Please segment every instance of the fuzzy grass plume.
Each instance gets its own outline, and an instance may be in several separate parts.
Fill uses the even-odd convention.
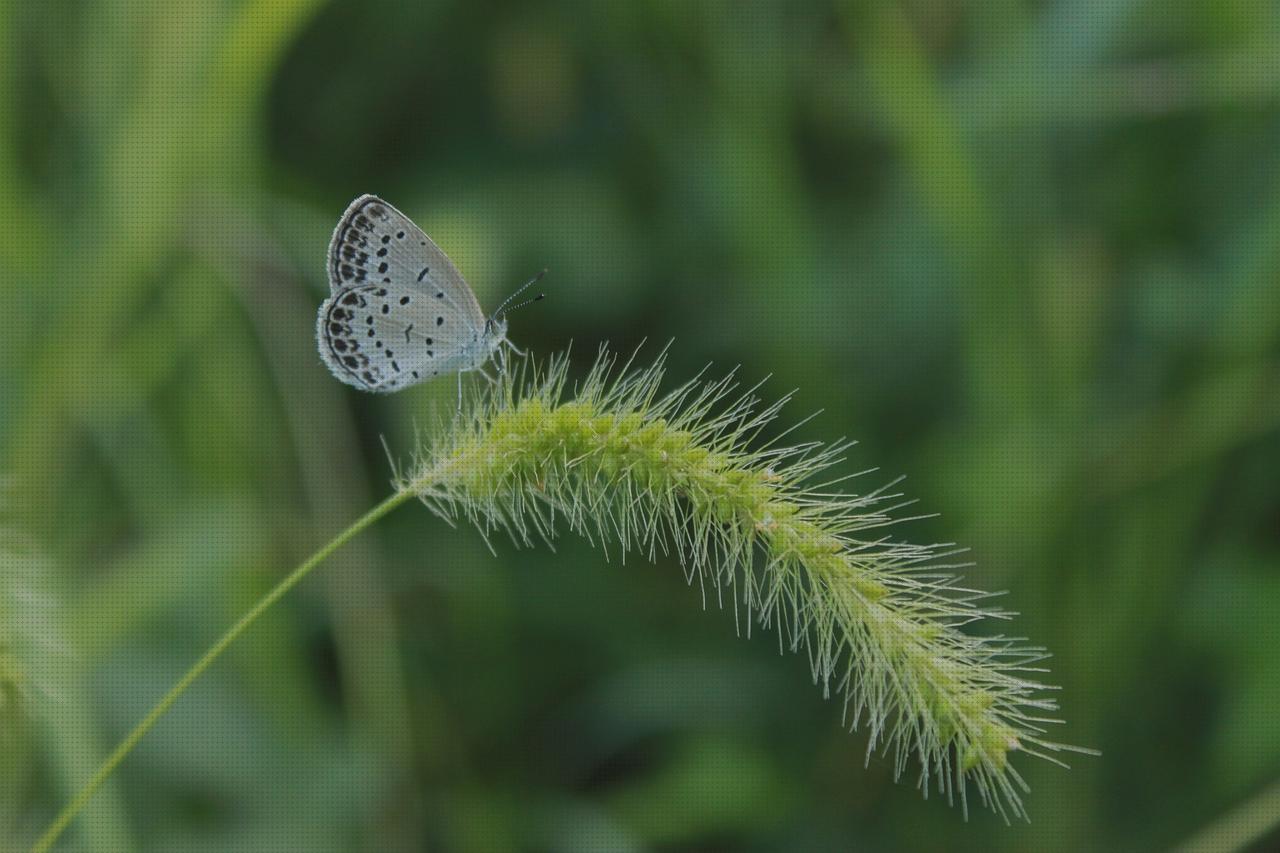
[[[1045,652],[1004,636],[975,636],[960,629],[970,622],[1011,615],[982,604],[990,595],[961,587],[945,565],[946,547],[899,543],[878,532],[894,521],[885,489],[857,496],[836,488],[846,477],[822,480],[841,459],[850,444],[755,442],[786,400],[762,406],[755,386],[740,393],[732,375],[718,381],[693,380],[660,396],[664,360],[634,371],[603,351],[587,378],[568,394],[566,356],[555,359],[543,374],[524,361],[448,428],[398,478],[398,492],[415,494],[438,516],[473,521],[485,534],[502,529],[521,545],[553,538],[559,523],[603,548],[676,556],[689,577],[743,609],[747,633],[756,622],[776,630],[780,647],[807,652],[816,683],[843,696],[848,723],[868,730],[868,758],[879,748],[892,754],[897,776],[914,764],[925,793],[934,785],[966,807],[970,782],[983,803],[1006,816],[1026,817],[1019,797],[1027,785],[1008,761],[1015,750],[1050,759],[1048,753],[1072,749],[1043,737],[1056,708],[1045,686],[1032,679]]]
[[[1045,652],[1004,636],[976,636],[961,630],[971,622],[1010,615],[983,604],[990,595],[963,588],[945,564],[949,546],[917,546],[894,541],[881,531],[894,522],[895,496],[883,489],[860,495],[839,489],[848,476],[822,479],[842,458],[849,443],[782,443],[795,426],[768,441],[759,440],[786,400],[762,406],[755,387],[739,392],[733,376],[710,382],[698,377],[662,395],[663,358],[636,370],[603,350],[585,380],[570,388],[567,354],[553,359],[544,370],[523,357],[438,429],[395,478],[395,491],[289,573],[219,638],[130,732],[47,828],[32,850],[46,852],[148,731],[244,631],[329,556],[395,508],[416,498],[447,521],[471,520],[485,536],[505,530],[518,544],[550,543],[561,525],[610,552],[675,556],[691,580],[730,600],[749,632],[756,623],[776,630],[780,647],[807,653],[817,683],[844,698],[847,723],[868,732],[867,758],[878,751],[892,755],[897,776],[914,767],[922,791],[936,788],[967,809],[970,785],[984,804],[1006,817],[1026,817],[1020,797],[1028,788],[1009,760],[1016,751],[1057,761],[1050,753],[1081,750],[1045,738],[1056,706],[1036,677]]]
[[[67,651],[63,642],[55,600],[45,588],[48,570],[47,561],[34,545],[6,528],[0,528],[0,728],[5,727],[17,715],[30,714],[37,699],[46,698],[50,692],[41,671],[65,662]]]

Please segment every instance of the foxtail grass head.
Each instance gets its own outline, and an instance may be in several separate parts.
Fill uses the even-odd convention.
[[[748,634],[756,625],[775,630],[780,647],[806,654],[822,693],[842,696],[849,726],[867,731],[867,754],[890,754],[898,776],[912,767],[924,792],[935,787],[967,808],[969,791],[1006,818],[1026,817],[1021,798],[1027,786],[1010,761],[1019,752],[1056,761],[1052,754],[1075,749],[1046,737],[1057,707],[1038,678],[1045,651],[1002,636],[977,636],[962,627],[1011,615],[987,605],[989,595],[964,588],[945,561],[954,548],[900,543],[886,532],[901,501],[886,488],[860,493],[846,490],[837,470],[850,443],[792,442],[789,429],[769,441],[758,440],[786,400],[763,404],[756,386],[741,391],[733,376],[708,381],[698,377],[663,394],[663,358],[638,369],[603,350],[586,378],[570,386],[567,355],[542,368],[520,359],[457,417],[440,427],[397,476],[399,492],[416,494],[430,510],[451,522],[468,519],[486,536],[503,531],[520,545],[552,540],[560,527],[578,533],[606,551],[675,556],[692,582],[711,587],[740,608]]]
[[[67,656],[54,598],[47,590],[48,562],[34,545],[8,530],[0,529],[0,729],[13,727],[36,712],[38,701],[49,696],[51,688],[47,676],[51,668],[65,665]]]

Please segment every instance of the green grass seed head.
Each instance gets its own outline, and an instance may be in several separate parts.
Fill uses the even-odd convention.
[[[35,710],[34,704],[51,692],[48,680],[40,673],[48,673],[48,668],[65,664],[66,648],[60,639],[62,634],[58,620],[55,599],[47,590],[48,562],[34,547],[10,532],[0,530],[0,727],[18,715],[26,715]]]
[[[935,786],[967,807],[967,791],[1006,817],[1025,816],[1021,800],[1026,785],[1009,763],[1009,753],[1022,750],[1041,757],[1072,748],[1046,739],[1045,728],[1055,707],[1045,686],[1024,677],[1042,652],[960,630],[963,625],[1005,614],[980,606],[983,595],[959,588],[940,563],[947,551],[895,541],[879,530],[892,522],[884,489],[861,495],[834,491],[829,484],[810,485],[840,460],[848,444],[760,445],[754,440],[782,405],[761,406],[752,389],[739,394],[733,378],[688,383],[659,396],[663,358],[646,368],[618,370],[615,358],[603,350],[585,379],[570,389],[567,357],[555,357],[546,369],[521,359],[433,441],[399,487],[417,494],[430,509],[450,520],[468,518],[486,534],[503,529],[520,545],[555,536],[558,524],[605,546],[612,542],[650,557],[673,553],[690,579],[735,593],[755,624],[777,629],[780,645],[806,654],[821,689],[843,695],[849,724],[869,733],[868,757],[877,749],[891,754],[899,775],[914,762],[922,789]]]

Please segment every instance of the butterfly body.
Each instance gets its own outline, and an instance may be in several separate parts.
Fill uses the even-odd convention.
[[[317,321],[317,342],[322,359],[338,380],[374,393],[396,391],[438,376],[480,369],[506,344],[506,318],[485,316],[468,284],[444,252],[406,216],[378,197],[366,194],[353,201],[337,225],[329,247],[328,264],[331,292],[320,308]]]

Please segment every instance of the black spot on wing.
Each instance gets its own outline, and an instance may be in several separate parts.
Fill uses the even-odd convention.
[[[330,356],[330,364],[348,374],[353,384],[374,389],[380,383],[381,371],[371,363],[368,354],[362,352],[353,323],[356,317],[354,309],[365,306],[369,295],[368,288],[341,291],[329,301],[326,317],[321,325],[321,336]],[[364,326],[367,336],[375,336],[375,330],[370,326]]]
[[[372,274],[369,265],[370,255],[377,244],[387,245],[391,239],[388,233],[378,233],[392,221],[392,212],[388,205],[373,197],[361,197],[349,207],[336,229],[331,246],[330,263],[330,276],[336,286],[361,284]],[[386,256],[384,249],[378,257]]]

